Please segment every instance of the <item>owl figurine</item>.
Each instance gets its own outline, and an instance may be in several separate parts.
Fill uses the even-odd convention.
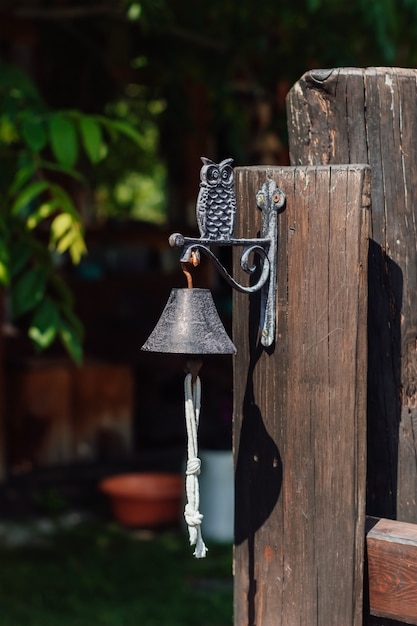
[[[232,237],[236,208],[236,200],[234,188],[234,178],[232,164],[234,159],[228,158],[217,164],[205,157],[201,157],[203,164],[200,173],[200,188],[197,201],[196,211],[198,227],[202,238],[213,240],[228,240]]]

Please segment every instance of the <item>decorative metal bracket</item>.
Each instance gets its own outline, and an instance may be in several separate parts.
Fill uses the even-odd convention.
[[[174,232],[169,239],[171,247],[182,247],[180,262],[198,264],[200,259],[200,252],[212,260],[224,279],[237,291],[250,294],[261,290],[261,343],[266,347],[270,346],[275,338],[277,262],[277,215],[283,209],[285,202],[285,194],[272,179],[267,179],[256,194],[256,204],[262,211],[262,229],[260,238],[249,239],[232,237],[236,207],[232,159],[226,159],[218,164],[202,156],[203,165],[200,174],[200,190],[196,208],[197,220],[201,238],[190,238]],[[260,274],[255,283],[244,287],[231,276],[210,248],[212,244],[219,246],[243,246],[240,261],[241,268],[246,273],[253,276],[258,269]],[[250,263],[251,255],[254,262]],[[255,262],[256,256],[260,259]]]

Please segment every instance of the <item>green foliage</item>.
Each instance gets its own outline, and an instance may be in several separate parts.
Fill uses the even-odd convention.
[[[35,87],[24,73],[0,63],[0,283],[10,290],[12,319],[25,326],[32,341],[37,349],[45,349],[58,337],[69,354],[78,364],[82,359],[82,326],[72,312],[72,296],[58,275],[55,258],[66,253],[74,264],[78,263],[86,252],[82,220],[74,200],[68,190],[68,180],[85,181],[80,168],[83,157],[94,167],[105,157],[108,144],[123,136],[138,147],[143,144],[142,136],[125,121],[100,115],[88,115],[76,110],[52,111],[45,105]]]
[[[210,100],[210,131],[219,145],[219,154],[233,154],[236,163],[249,164],[251,158],[249,146],[254,133],[253,103],[265,99],[274,107],[270,125],[285,144],[286,135],[285,104],[277,102],[277,85],[281,80],[289,87],[309,69],[348,66],[417,66],[417,0],[282,0],[278,2],[242,0],[238,3],[228,0],[214,0],[209,3],[197,3],[191,11],[189,0],[142,0],[136,24],[139,32],[137,58],[148,60],[140,69],[140,75],[154,97],[164,98],[168,104],[161,126],[165,140],[164,149],[169,156],[170,166],[175,169],[181,139],[195,116],[190,106],[187,91],[190,85],[203,86]],[[125,4],[133,8],[138,2],[130,1]]]
[[[140,128],[140,144],[130,139],[128,134],[124,134],[118,141],[119,150],[109,152],[102,166],[95,171],[94,182],[97,217],[101,219],[108,217],[124,217],[158,224],[166,222],[166,169],[159,153],[159,123],[166,106],[163,101],[149,98],[149,94],[137,84],[130,83],[126,86],[124,96],[112,103],[107,103],[105,109],[108,116],[112,119],[117,118],[119,127],[130,129]]]
[[[259,126],[255,106],[266,101],[271,111],[268,128],[285,146],[286,136],[284,92],[306,71],[315,67],[390,65],[417,67],[417,0],[283,0],[279,3],[221,0],[191,5],[189,0],[120,0],[119,17],[116,24],[111,10],[99,17],[85,6],[85,19],[70,21],[68,29],[58,28],[59,20],[44,21],[36,48],[48,62],[43,68],[48,99],[56,104],[54,110],[47,106],[29,78],[8,65],[0,66],[0,284],[7,285],[12,294],[12,311],[17,321],[25,325],[35,345],[42,350],[58,337],[76,359],[81,359],[82,331],[72,312],[71,298],[56,271],[55,259],[64,253],[76,264],[85,253],[83,228],[69,182],[80,185],[87,181],[95,191],[98,218],[123,215],[163,222],[166,169],[174,187],[185,184],[184,163],[190,140],[198,145],[212,145],[219,155],[232,154],[236,164],[250,164],[256,157],[250,149]],[[88,102],[88,110],[103,114],[84,114],[78,110],[81,97]],[[40,0],[39,7],[60,11],[57,3]],[[85,55],[89,59],[81,73],[78,69]],[[116,140],[118,149],[110,149]]]
[[[101,159],[101,150],[103,141],[102,138],[102,129],[99,123],[94,118],[83,116],[80,120],[80,128],[83,145],[91,162],[94,164],[98,163]]]
[[[230,545],[210,545],[207,559],[197,561],[193,556],[186,537],[171,533],[160,534],[151,540],[137,538],[118,528],[97,523],[88,525],[84,524],[67,531],[60,531],[37,547],[0,549],[2,567],[0,571],[0,601],[2,605],[1,626],[57,626],[90,626],[95,623],[104,626],[213,626],[232,626],[232,549]],[[48,508],[59,506],[60,502],[45,502]]]

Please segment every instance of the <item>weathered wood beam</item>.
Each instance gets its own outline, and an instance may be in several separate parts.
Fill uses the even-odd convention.
[[[368,408],[367,514],[417,523],[417,352],[416,347],[417,325],[417,229],[416,210],[417,188],[417,69],[371,67],[367,68],[337,68],[333,70],[311,70],[301,77],[288,94],[287,101],[290,153],[292,165],[314,165],[335,163],[369,163],[371,167],[372,221],[372,238],[369,263]]]
[[[361,625],[365,529],[366,379],[366,337],[367,269],[369,227],[370,167],[341,165],[328,167],[258,167],[236,168],[235,175],[239,212],[235,232],[238,237],[253,237],[260,230],[261,212],[256,208],[255,195],[267,178],[272,178],[287,196],[286,208],[278,217],[278,256],[277,329],[275,345],[265,351],[259,343],[259,298],[234,292],[233,338],[238,349],[234,370],[234,441],[236,466],[235,567],[235,626]],[[235,273],[238,277],[239,262],[236,258]]]
[[[369,602],[371,615],[397,620],[411,624],[417,624],[417,525],[398,521],[368,517],[366,523],[366,541],[367,563],[369,583]]]

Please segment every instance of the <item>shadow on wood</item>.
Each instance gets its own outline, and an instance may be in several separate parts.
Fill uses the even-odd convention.
[[[248,331],[251,335],[250,344],[250,357],[242,409],[242,418],[239,445],[237,454],[235,480],[235,544],[239,545],[248,540],[247,576],[248,580],[247,603],[248,626],[255,625],[255,600],[257,589],[255,573],[255,535],[271,514],[279,498],[282,484],[282,463],[278,448],[265,426],[260,409],[255,399],[253,376],[257,364],[264,349],[260,343],[256,344],[253,330],[258,328],[259,322],[253,312],[259,310],[259,297],[254,297],[251,301],[249,317],[250,321]],[[257,305],[252,306],[254,299]]]
[[[396,518],[398,478],[398,452],[399,430],[401,418],[401,395],[399,391],[401,387],[401,309],[403,286],[402,272],[399,266],[387,255],[379,244],[370,239],[368,265],[368,363],[367,432],[367,498],[366,511],[368,515]]]

